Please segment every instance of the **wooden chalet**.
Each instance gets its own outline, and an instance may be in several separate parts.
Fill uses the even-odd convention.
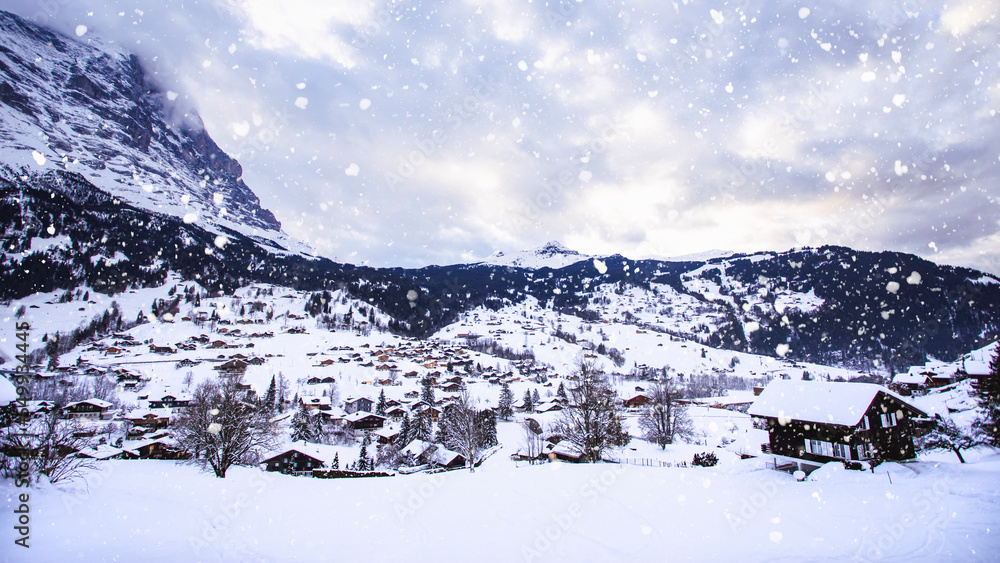
[[[349,414],[361,411],[372,413],[374,403],[371,399],[364,397],[360,397],[358,398],[348,398],[344,403],[344,410]]]
[[[293,475],[311,475],[313,469],[321,469],[329,465],[325,455],[319,452],[317,448],[309,446],[306,442],[300,442],[261,462],[261,466],[265,471],[278,472]]]
[[[930,418],[928,414],[905,401],[902,397],[879,385],[864,383],[778,380],[771,382],[756,399],[748,412],[754,419],[765,421],[770,443],[762,446],[762,451],[795,464],[800,468],[814,468],[831,461],[895,461],[915,458],[914,435],[920,431],[919,424]]]
[[[365,432],[383,427],[385,423],[385,417],[362,411],[358,411],[349,414],[344,418],[345,428],[357,435]]]
[[[636,394],[630,398],[623,400],[623,403],[626,408],[639,408],[644,406],[648,404],[650,399],[646,395],[642,394]]]
[[[466,466],[466,460],[462,455],[447,449],[444,446],[420,440],[413,440],[399,451],[403,454],[410,454],[419,464],[452,469]]]
[[[161,437],[136,441],[125,441],[122,447],[124,459],[157,459],[172,460],[187,459],[191,456],[182,451],[174,440],[168,437]]]
[[[127,421],[131,422],[134,427],[140,427],[144,430],[148,430],[166,428],[169,424],[171,413],[170,408],[160,408],[156,409],[137,409],[130,412],[124,417]]]
[[[332,409],[330,398],[325,396],[321,396],[319,397],[300,397],[301,406],[308,410],[319,410],[324,411]]]
[[[238,359],[231,359],[215,367],[214,369],[220,372],[220,375],[239,375],[244,374],[249,363],[244,360],[236,358]]]
[[[96,420],[107,420],[111,418],[113,414],[111,411],[113,405],[109,402],[94,398],[82,401],[72,402],[67,404],[62,411],[64,418],[74,418]]]
[[[193,398],[190,394],[184,393],[173,394],[167,393],[155,399],[151,398],[148,401],[148,405],[150,409],[172,408],[182,409],[190,405],[190,403]]]

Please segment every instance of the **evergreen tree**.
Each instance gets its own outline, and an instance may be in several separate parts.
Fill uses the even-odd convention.
[[[413,422],[413,439],[417,439],[428,442],[432,441],[433,434],[432,423],[428,415],[417,415]]]
[[[435,395],[434,391],[433,386],[429,377],[425,377],[422,381],[421,400],[432,406],[436,405]]]
[[[276,381],[273,375],[270,384],[268,388],[265,396],[264,403],[264,407],[270,410],[274,410],[277,390],[276,387]]]
[[[320,439],[317,430],[317,423],[303,404],[293,417],[290,424],[291,430],[291,441],[297,441],[316,442]]]
[[[513,415],[513,407],[514,395],[510,388],[508,383],[504,381],[501,391],[497,410],[500,417],[505,420],[509,420]]]
[[[537,388],[533,390],[532,397],[532,403],[533,405],[537,405],[541,402],[539,394]]]
[[[359,471],[365,471],[370,470],[372,465],[368,457],[367,449],[371,442],[370,436],[367,432],[363,439],[358,459],[356,463],[356,469]]]
[[[534,413],[534,402],[531,395],[530,391],[526,391],[523,399],[524,411],[530,413]]]
[[[404,415],[400,430],[399,439],[401,443],[404,447],[413,440],[414,431],[409,414],[407,411]]]
[[[567,400],[567,396],[563,382],[560,382],[558,387],[557,389],[556,396],[562,400],[564,401]]]
[[[496,415],[492,409],[485,409],[477,414],[480,428],[481,444],[484,449],[498,445],[497,430],[497,424]]]
[[[335,457],[332,463],[331,468],[334,470],[339,470],[339,453],[335,453]]]
[[[455,416],[457,411],[457,407],[453,405],[449,405],[444,410],[438,422],[438,430],[435,438],[435,442],[442,444],[450,449],[453,444],[455,435],[457,430]]]
[[[381,389],[379,397],[376,406],[375,410],[375,414],[380,416],[384,416],[387,408],[387,402],[385,394],[384,389]]]
[[[990,364],[990,370],[984,381],[978,387],[978,398],[982,413],[973,424],[973,428],[978,435],[984,437],[986,443],[994,447],[1000,447],[1000,347],[997,347],[995,354]]]

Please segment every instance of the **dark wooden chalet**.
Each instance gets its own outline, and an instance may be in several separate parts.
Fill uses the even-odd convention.
[[[189,406],[192,396],[189,394],[184,393],[176,394],[167,393],[156,399],[150,398],[148,402],[149,409],[172,408],[182,409]]]
[[[367,431],[382,428],[385,422],[385,417],[366,412],[360,411],[347,415],[344,419],[346,429],[357,434]]]
[[[81,401],[68,403],[63,409],[63,416],[67,418],[76,418],[98,420],[106,420],[111,418],[113,414],[111,410],[113,405],[106,401],[94,398]]]
[[[623,400],[623,405],[627,408],[638,408],[646,405],[649,403],[649,399],[646,395],[642,394],[636,394],[630,398]]]
[[[313,469],[320,469],[328,465],[323,455],[313,448],[308,447],[303,442],[302,445],[293,446],[261,462],[264,470],[269,471],[295,475],[311,474]]]
[[[169,438],[155,438],[133,442],[125,442],[122,447],[124,459],[160,459],[169,460],[188,459],[190,456],[179,448],[175,441]]]
[[[928,414],[906,402],[902,397],[879,385],[864,383],[774,380],[764,390],[749,409],[749,414],[757,420],[765,421],[770,441],[761,449],[777,457],[782,457],[799,466],[815,467],[831,461],[907,460],[915,457],[913,438],[920,422],[929,418]]]

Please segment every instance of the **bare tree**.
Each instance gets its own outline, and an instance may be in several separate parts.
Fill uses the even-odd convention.
[[[483,451],[483,434],[477,410],[473,406],[471,398],[467,391],[463,390],[447,408],[447,415],[445,423],[448,428],[443,428],[441,433],[447,436],[445,446],[456,451],[465,457],[467,466],[472,473]]]
[[[34,419],[26,424],[16,424],[2,429],[0,436],[0,463],[4,476],[10,477],[25,471],[18,471],[18,466],[26,462],[29,481],[33,476],[36,482],[43,474],[53,483],[65,480],[72,480],[80,476],[87,470],[96,468],[98,461],[92,458],[77,457],[76,453],[90,446],[89,439],[82,437],[82,424],[76,420],[60,420],[57,414],[54,410],[39,419]]]
[[[594,362],[581,359],[573,373],[577,378],[577,385],[567,389],[569,405],[561,411],[553,429],[576,448],[588,462],[599,462],[607,450],[628,443],[628,436],[622,429],[623,414],[618,404],[616,393]]]
[[[677,402],[682,395],[682,389],[671,381],[664,379],[654,384],[649,390],[647,395],[649,402],[645,411],[639,420],[639,426],[643,431],[645,440],[655,443],[664,449],[667,444],[672,444],[675,438],[679,436],[690,436],[693,430],[693,426],[685,405]]]
[[[247,399],[247,392],[239,388],[243,377],[238,375],[206,380],[199,384],[194,391],[192,401],[178,421],[176,435],[182,449],[192,454],[191,461],[205,468],[210,466],[218,478],[224,478],[228,469],[234,465],[252,466],[260,462],[260,453],[277,446],[277,426],[270,419],[268,410]]]
[[[528,423],[522,423],[523,432],[522,455],[529,458],[530,463],[535,463],[543,452],[544,442],[540,434],[534,431]]]

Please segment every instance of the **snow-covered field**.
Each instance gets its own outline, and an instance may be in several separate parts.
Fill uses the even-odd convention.
[[[169,461],[110,461],[83,483],[44,487],[31,495],[31,549],[11,548],[15,531],[3,526],[4,561],[539,561],[543,560],[578,561],[995,561],[1000,548],[1000,455],[970,452],[970,463],[962,465],[942,453],[907,465],[885,464],[874,473],[848,472],[837,466],[820,469],[803,482],[766,467],[768,459],[726,460],[715,468],[660,468],[610,464],[584,465],[515,465],[506,456],[519,432],[516,424],[500,424],[505,448],[472,474],[464,470],[440,474],[358,479],[324,480],[265,473],[249,468],[234,468],[225,480]],[[1,482],[8,515],[16,508],[12,483]]]

